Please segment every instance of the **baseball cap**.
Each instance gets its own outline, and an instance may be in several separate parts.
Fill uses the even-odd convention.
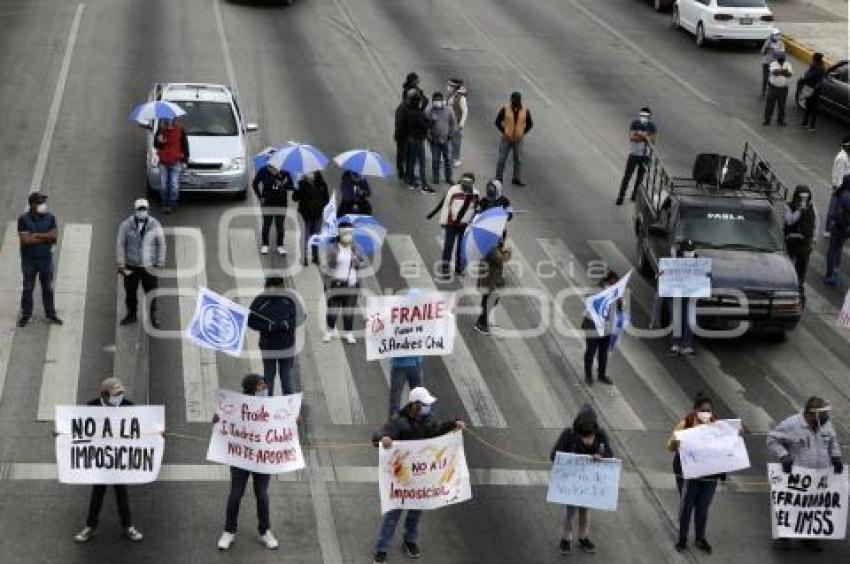
[[[47,196],[42,193],[38,191],[34,191],[29,194],[28,199],[28,203],[31,205],[35,203],[41,203],[47,200]]]
[[[427,389],[423,387],[416,387],[410,391],[409,398],[409,403],[419,402],[425,405],[430,405],[437,401],[437,398],[431,395]]]
[[[134,209],[138,210],[139,209],[143,208],[147,209],[150,207],[149,204],[148,200],[144,198],[139,198],[135,200],[134,205]]]

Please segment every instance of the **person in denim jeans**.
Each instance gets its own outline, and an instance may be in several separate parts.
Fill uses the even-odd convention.
[[[62,325],[63,321],[58,318],[55,310],[53,280],[54,276],[53,263],[53,249],[58,237],[58,230],[55,217],[47,211],[46,196],[36,191],[28,196],[29,210],[18,218],[17,227],[19,237],[23,284],[18,322],[19,328],[27,325],[32,315],[34,306],[33,293],[37,276],[41,284],[43,304],[48,321],[53,324]]]
[[[177,205],[179,198],[180,174],[184,164],[188,163],[189,157],[189,145],[185,131],[176,119],[172,120],[162,119],[154,138],[154,147],[157,151],[160,175],[160,193],[163,206],[163,213],[169,214]]]
[[[401,407],[401,397],[403,388],[406,382],[410,390],[423,386],[423,358],[420,356],[408,356],[404,357],[394,357],[390,359],[391,371],[390,378],[389,415],[389,420],[397,416]]]
[[[841,185],[833,195],[831,205],[829,230],[830,238],[826,258],[826,274],[823,284],[835,286],[841,283],[842,277],[839,269],[841,257],[846,240],[850,237],[850,175],[846,175],[843,180]]]

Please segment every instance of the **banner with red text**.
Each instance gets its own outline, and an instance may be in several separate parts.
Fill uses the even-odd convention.
[[[370,296],[367,300],[366,325],[365,333],[366,339],[367,361],[394,357],[450,355],[453,351],[456,329],[453,311],[453,294],[436,292],[421,293],[392,296]]]
[[[379,486],[382,513],[397,509],[433,509],[466,501],[471,499],[470,479],[464,452],[462,431],[454,431],[445,435],[431,439],[407,441],[393,441],[392,447],[388,449],[379,446]]]
[[[298,435],[297,421],[303,394],[265,397],[251,396],[225,390],[218,390],[216,413],[219,419],[214,425],[206,460],[238,467],[249,471],[270,474],[290,472],[304,468],[305,464]]]

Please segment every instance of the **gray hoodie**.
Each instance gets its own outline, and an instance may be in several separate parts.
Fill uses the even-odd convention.
[[[154,217],[148,217],[145,225],[141,225],[134,216],[130,216],[122,222],[119,228],[116,247],[117,264],[122,265],[140,267],[148,267],[164,264],[166,259],[166,246],[164,234],[161,224]]]
[[[429,131],[429,137],[431,141],[441,144],[446,144],[454,134],[457,128],[457,124],[456,117],[452,108],[447,106],[437,109],[432,104],[426,108],[425,113],[431,124]]]
[[[841,457],[841,449],[836,437],[833,425],[830,421],[816,430],[807,424],[802,414],[798,413],[788,417],[775,426],[768,435],[766,442],[768,454],[775,461],[779,461],[783,456],[790,455],[795,465],[814,469],[822,469],[830,466],[832,457]]]

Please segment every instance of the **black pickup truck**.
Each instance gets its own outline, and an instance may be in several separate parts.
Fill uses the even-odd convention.
[[[741,158],[712,154],[701,154],[696,157],[691,178],[670,176],[655,151],[636,197],[634,226],[637,243],[638,266],[642,274],[656,280],[660,258],[673,257],[682,241],[694,241],[698,256],[711,259],[712,297],[697,300],[697,315],[702,325],[737,325],[742,321],[750,323],[750,328],[782,332],[793,329],[800,319],[803,307],[796,274],[784,245],[784,210],[787,189],[779,180],[770,165],[746,143]]]

